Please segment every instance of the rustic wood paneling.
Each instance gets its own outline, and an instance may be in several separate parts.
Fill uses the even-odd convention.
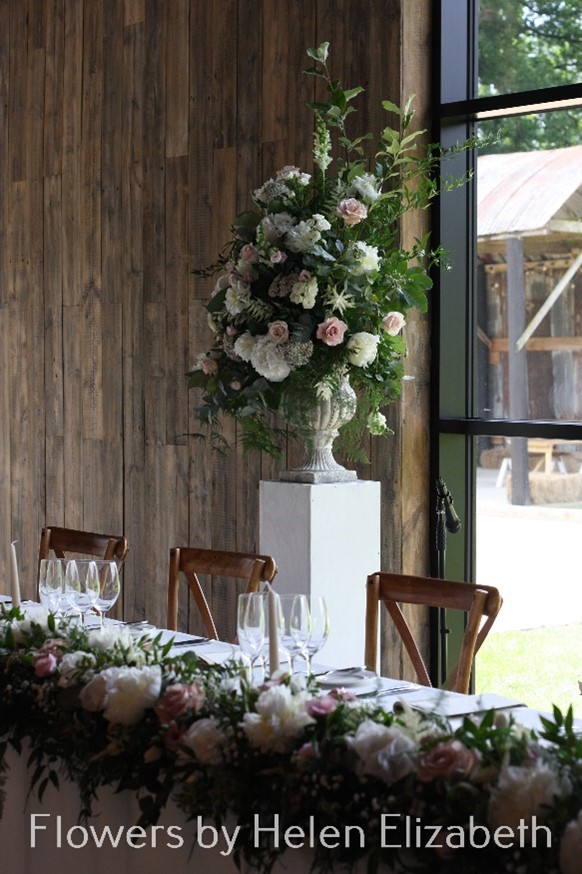
[[[258,480],[277,476],[281,463],[235,449],[221,457],[196,437],[195,394],[187,391],[186,372],[210,338],[204,307],[213,283],[193,276],[192,269],[213,259],[227,241],[233,215],[251,205],[250,192],[281,166],[291,162],[311,171],[312,117],[305,104],[315,96],[320,83],[301,72],[310,62],[304,50],[329,40],[333,73],[345,86],[363,84],[367,93],[358,99],[354,127],[378,133],[385,120],[381,99],[399,101],[415,90],[423,123],[427,123],[430,20],[430,0],[0,0],[0,539],[18,539],[24,594],[32,595],[40,527],[47,522],[126,534],[131,546],[124,572],[123,609],[127,617],[164,622],[168,548],[183,545],[249,550],[258,548]],[[383,568],[421,571],[426,560],[427,502],[428,341],[426,319],[416,319],[409,330],[411,386],[388,414],[396,437],[370,443],[371,466],[357,468],[361,477],[381,480],[383,500]],[[234,605],[220,579],[207,582],[209,594],[223,601],[220,617],[232,631]],[[404,226],[407,239],[422,232],[427,218]],[[294,464],[300,448],[290,445],[285,463]],[[227,420],[223,435],[235,441],[236,429]],[[182,599],[180,619],[188,622],[189,605]]]

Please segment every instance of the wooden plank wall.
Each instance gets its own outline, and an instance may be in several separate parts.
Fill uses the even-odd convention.
[[[186,544],[250,550],[257,548],[258,480],[277,476],[278,466],[268,459],[243,455],[237,447],[224,459],[192,437],[194,399],[186,388],[186,371],[209,338],[203,306],[211,287],[191,274],[192,268],[213,259],[227,239],[233,214],[249,206],[249,192],[286,162],[310,168],[312,125],[305,101],[312,98],[313,79],[303,75],[307,48],[330,40],[332,69],[345,86],[361,84],[368,90],[357,106],[360,130],[380,130],[382,97],[399,102],[413,90],[423,117],[429,105],[430,0],[0,0],[0,545],[17,539],[24,595],[32,596],[40,528],[46,523],[126,534],[131,546],[125,570],[123,610],[126,616],[164,623],[168,547]],[[426,319],[419,319],[408,332],[411,351],[408,370],[416,377],[389,414],[397,436],[371,444],[372,466],[360,469],[361,477],[381,479],[383,494],[383,566],[425,571],[428,509],[426,498],[428,337]],[[419,233],[418,221],[403,229],[407,236]],[[232,424],[225,423],[225,435],[236,438]]]

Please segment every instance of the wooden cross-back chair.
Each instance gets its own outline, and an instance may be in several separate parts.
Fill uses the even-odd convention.
[[[127,539],[121,535],[102,534],[69,528],[51,526],[42,529],[40,541],[38,568],[40,572],[40,561],[51,557],[52,552],[56,558],[64,558],[84,556],[116,561],[121,566],[129,550]]]
[[[465,630],[458,662],[449,674],[445,685],[447,689],[466,694],[469,690],[470,680],[474,657],[488,634],[502,606],[502,597],[496,587],[432,578],[378,572],[369,576],[367,582],[365,633],[365,662],[368,669],[377,671],[379,603],[383,602],[394,623],[412,663],[419,683],[426,686],[432,686],[426,665],[407,621],[399,604],[408,604],[459,610],[467,612]]]
[[[219,639],[214,619],[198,577],[199,574],[229,578],[233,580],[246,581],[246,593],[259,591],[261,581],[271,583],[277,572],[277,567],[273,557],[257,554],[188,547],[170,549],[167,613],[167,629],[177,631],[179,585],[181,573],[187,582],[201,616],[205,632],[209,638]]]

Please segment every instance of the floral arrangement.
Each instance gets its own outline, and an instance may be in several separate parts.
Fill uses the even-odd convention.
[[[284,431],[274,426],[269,413],[309,408],[317,397],[330,398],[348,377],[358,399],[356,416],[341,429],[346,457],[365,461],[362,436],[390,434],[382,409],[399,394],[404,373],[403,363],[406,347],[401,334],[410,307],[426,311],[431,267],[441,258],[441,250],[427,251],[428,239],[416,240],[409,251],[398,242],[398,221],[405,212],[427,206],[439,189],[434,175],[445,154],[434,146],[419,148],[423,131],[411,131],[414,115],[410,101],[403,110],[386,100],[382,108],[398,119],[397,127],[385,126],[371,162],[367,160],[365,147],[372,134],[349,139],[345,125],[361,87],[344,90],[330,75],[327,63],[329,43],[307,52],[316,65],[304,71],[324,81],[329,99],[310,104],[315,120],[312,175],[295,166],[285,166],[252,193],[255,209],[234,219],[233,238],[215,264],[194,272],[207,277],[220,273],[206,311],[214,339],[211,349],[198,355],[189,377],[189,387],[204,389],[203,403],[196,412],[220,444],[219,413],[227,413],[240,423],[243,446],[278,453],[277,439]]]
[[[7,781],[6,753],[9,745],[19,753],[27,741],[32,786],[41,798],[49,782],[57,786],[64,775],[79,787],[81,817],[89,817],[100,786],[136,792],[141,810],[140,826],[153,825],[170,796],[194,822],[198,816],[223,824],[228,816],[239,827],[233,857],[267,873],[287,845],[276,846],[266,830],[277,822],[280,832],[315,829],[330,840],[314,844],[314,872],[365,859],[369,870],[478,874],[501,871],[576,874],[582,849],[582,740],[574,731],[572,713],[543,720],[544,730],[538,735],[491,711],[479,720],[468,718],[454,731],[446,720],[413,711],[404,705],[401,714],[388,713],[373,703],[339,690],[322,694],[313,678],[279,676],[253,688],[240,665],[210,666],[192,652],[174,658],[159,638],[134,641],[124,628],[89,631],[68,623],[61,624],[40,608],[23,613],[2,607],[0,629],[0,786]],[[352,840],[333,842],[331,828],[341,835],[349,827]],[[260,841],[253,837],[258,816],[265,831]]]

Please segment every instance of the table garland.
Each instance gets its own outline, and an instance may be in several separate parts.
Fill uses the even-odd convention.
[[[255,688],[240,664],[210,665],[192,651],[174,656],[162,637],[134,639],[123,625],[90,630],[69,621],[59,623],[41,608],[9,609],[3,606],[0,618],[0,784],[3,793],[9,776],[7,761],[9,747],[19,753],[27,746],[31,788],[41,799],[47,786],[67,778],[78,786],[81,822],[90,818],[100,787],[132,791],[139,801],[141,827],[153,826],[170,797],[188,817],[222,824],[228,819],[239,827],[233,859],[267,873],[286,847],[297,846],[298,834],[315,835],[312,871],[325,872],[365,859],[369,871],[475,873],[486,872],[577,872],[582,848],[582,741],[575,732],[571,708],[564,716],[556,707],[537,734],[494,712],[466,719],[455,729],[444,719],[405,707],[397,715],[341,689],[323,693],[314,678],[278,676]],[[278,848],[269,829],[276,825],[281,836]]]

